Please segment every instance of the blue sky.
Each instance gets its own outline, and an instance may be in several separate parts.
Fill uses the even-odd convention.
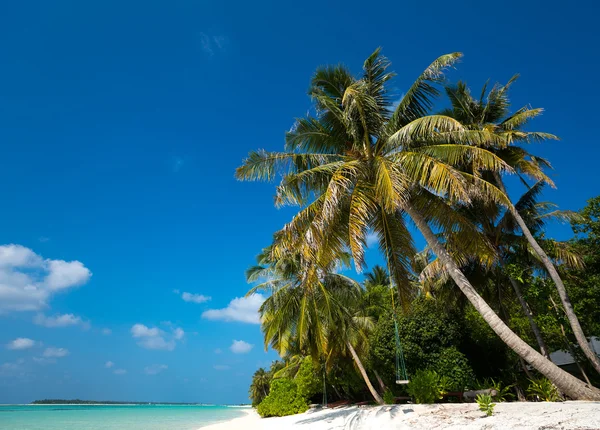
[[[114,2],[55,1],[51,2],[5,2],[0,8],[0,175],[3,184],[0,219],[0,305],[0,402],[27,402],[37,398],[74,398],[154,401],[245,402],[252,371],[276,358],[272,351],[265,354],[255,312],[257,302],[238,300],[247,290],[243,272],[275,231],[291,216],[292,209],[277,210],[272,206],[273,185],[236,182],[232,173],[250,149],[282,149],[284,133],[311,106],[306,92],[311,74],[318,65],[342,62],[358,72],[364,58],[381,45],[399,76],[394,83],[400,92],[436,57],[446,52],[462,51],[466,57],[449,75],[450,80],[465,79],[476,89],[488,79],[504,82],[515,73],[522,73],[511,94],[515,108],[526,104],[547,109],[534,128],[559,135],[562,140],[531,148],[552,161],[557,188],[545,196],[566,209],[578,209],[599,192],[595,167],[600,148],[586,128],[595,122],[600,91],[595,79],[598,8],[591,2],[579,2],[577,8],[543,1],[490,2],[386,2],[368,6],[363,2]],[[571,235],[568,226],[552,226],[550,233],[561,240]]]

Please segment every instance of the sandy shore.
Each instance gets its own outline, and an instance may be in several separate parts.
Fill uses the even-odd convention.
[[[347,407],[338,409],[312,410],[302,414],[287,417],[262,419],[252,410],[247,410],[247,415],[230,421],[205,427],[201,430],[278,430],[297,429],[326,430],[422,430],[445,429],[464,430],[487,429],[532,429],[557,430],[561,429],[586,430],[600,430],[600,402],[577,402],[557,403],[524,403],[518,402],[497,404],[492,417],[486,417],[478,409],[477,404],[400,405],[376,407]]]

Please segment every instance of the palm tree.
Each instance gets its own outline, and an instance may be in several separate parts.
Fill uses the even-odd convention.
[[[467,222],[447,202],[470,202],[474,194],[508,205],[506,195],[481,177],[479,171],[496,172],[512,168],[481,145],[500,142],[501,138],[484,130],[470,130],[454,119],[441,115],[423,116],[432,108],[432,98],[438,94],[435,84],[442,82],[442,71],[461,57],[459,53],[441,56],[422,73],[394,108],[385,84],[394,76],[386,70],[390,64],[377,49],[365,62],[363,76],[357,80],[342,66],[319,68],[313,78],[310,93],[315,103],[316,115],[298,119],[294,128],[286,136],[286,152],[251,152],[235,175],[242,180],[272,180],[277,173],[283,173],[283,178],[277,189],[276,204],[298,204],[303,208],[278,235],[277,248],[297,250],[309,265],[305,280],[316,280],[319,267],[347,248],[351,251],[357,271],[364,267],[364,250],[367,232],[371,230],[378,236],[380,248],[386,260],[391,279],[404,305],[410,296],[410,257],[415,254],[412,238],[405,224],[404,213],[411,218],[458,287],[490,326],[509,347],[573,398],[600,399],[600,394],[546,359],[515,334],[494,312],[473,287],[432,230],[431,225],[441,230],[449,231]],[[473,172],[458,171],[454,166],[468,163],[478,168]]]
[[[258,405],[269,393],[271,379],[271,375],[264,368],[260,368],[254,373],[250,387],[250,392],[249,394],[253,405]]]
[[[508,145],[503,144],[494,148],[497,155],[505,161],[521,176],[528,176],[553,186],[552,180],[543,173],[543,167],[550,167],[549,163],[543,159],[530,154],[517,144],[558,138],[548,133],[523,131],[523,127],[532,119],[540,115],[544,109],[524,107],[518,110],[513,115],[509,114],[510,102],[508,96],[508,91],[511,85],[519,76],[515,75],[506,85],[495,85],[486,96],[487,85],[483,87],[479,100],[474,99],[465,83],[460,82],[455,86],[447,86],[446,90],[453,108],[442,113],[453,117],[470,129],[485,130],[502,138]],[[561,277],[555,265],[534,236],[529,227],[514,205],[509,202],[507,206],[508,210],[518,225],[530,246],[539,257],[543,265],[556,287],[569,323],[580,347],[595,369],[600,374],[600,360],[590,346],[576,315]],[[500,172],[493,172],[495,183],[506,195],[505,187]]]
[[[444,238],[446,246],[455,259],[462,262],[462,267],[469,266],[470,278],[488,279],[507,281],[511,286],[529,324],[541,352],[544,356],[549,357],[549,353],[533,314],[522,293],[519,281],[507,271],[507,262],[522,264],[524,262],[537,270],[544,269],[538,254],[531,253],[526,240],[517,232],[518,228],[510,212],[503,210],[499,205],[476,202],[472,205],[465,207],[457,207],[456,210],[460,211],[479,227],[483,234],[486,243],[479,243],[472,251],[462,246],[462,232],[452,232]],[[544,181],[539,181],[523,194],[514,207],[535,235],[539,232],[549,219],[568,221],[577,219],[577,214],[570,211],[555,210],[556,206],[548,202],[539,202],[538,199],[545,185]],[[553,251],[552,258],[567,268],[581,268],[583,263],[581,257],[570,248],[568,243],[540,238],[539,242]],[[434,260],[421,270],[422,281],[443,285],[448,277],[439,261]],[[495,286],[501,289],[501,284]]]
[[[247,273],[248,282],[263,281],[250,290],[248,294],[253,294],[258,291],[265,291],[270,294],[259,310],[266,349],[269,345],[283,357],[298,350],[308,352],[315,361],[324,360],[327,367],[331,367],[336,360],[349,353],[377,404],[383,404],[383,400],[372,385],[360,356],[367,353],[367,333],[372,327],[372,320],[363,313],[360,304],[362,291],[360,285],[348,277],[330,272],[337,262],[331,261],[324,270],[320,270],[319,276],[306,282],[307,272],[302,262],[303,257],[296,254],[290,254],[277,258],[273,257],[274,250],[271,246],[258,256],[258,265],[249,269]]]

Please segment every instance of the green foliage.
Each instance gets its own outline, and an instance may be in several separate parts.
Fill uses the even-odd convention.
[[[495,403],[493,403],[493,397],[488,394],[480,394],[476,396],[476,401],[480,407],[478,408],[488,416],[490,416],[493,414],[493,410],[495,406]]]
[[[308,408],[308,403],[306,399],[298,393],[297,384],[292,380],[285,378],[280,378],[272,381],[269,395],[258,405],[257,410],[261,417],[282,416],[290,415],[305,412]]]
[[[441,351],[433,367],[439,374],[444,376],[448,381],[448,391],[463,391],[471,386],[475,380],[475,375],[465,355],[459,351],[456,347],[452,346]]]
[[[541,378],[536,380],[532,379],[530,380],[530,384],[527,390],[528,396],[534,400],[544,401],[549,402],[555,402],[561,399],[556,388],[547,378]]]
[[[385,403],[386,404],[394,404],[395,402],[395,397],[392,391],[388,388],[387,388],[382,396]]]
[[[496,391],[496,395],[492,396],[494,401],[504,402],[510,399],[514,399],[515,395],[511,391],[515,384],[503,385],[502,382],[491,379],[486,379],[482,382],[476,382],[475,387],[478,389],[486,389],[490,388]]]
[[[409,312],[398,316],[399,333],[408,373],[412,374],[418,369],[431,368],[435,369],[441,354],[444,349],[461,343],[462,337],[460,322],[460,315],[450,311],[439,301],[419,298],[412,303]],[[395,383],[395,337],[394,322],[392,313],[388,312],[381,317],[375,327],[370,338],[371,350],[371,364],[377,368],[385,382],[389,385]]]
[[[268,395],[270,387],[272,376],[270,372],[267,372],[264,368],[260,368],[255,372],[253,376],[252,381],[249,392],[249,396],[251,400],[252,406],[256,406],[261,403],[264,398]]]
[[[436,400],[441,399],[447,388],[447,381],[436,372],[432,370],[419,370],[412,378],[407,387],[407,392],[414,399],[416,403],[434,403]]]
[[[313,361],[311,357],[305,357],[302,362],[294,379],[297,386],[297,390],[298,394],[306,399],[310,399],[318,393],[322,392],[322,379],[317,368],[315,368]]]

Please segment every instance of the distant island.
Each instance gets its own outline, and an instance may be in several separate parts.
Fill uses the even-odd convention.
[[[137,405],[202,405],[207,405],[200,403],[185,403],[163,402],[150,402],[128,401],[98,401],[92,400],[70,399],[44,399],[42,400],[35,400],[30,404],[36,404],[40,405],[45,404],[71,404],[94,405],[106,404],[109,405],[126,405],[130,404]]]

